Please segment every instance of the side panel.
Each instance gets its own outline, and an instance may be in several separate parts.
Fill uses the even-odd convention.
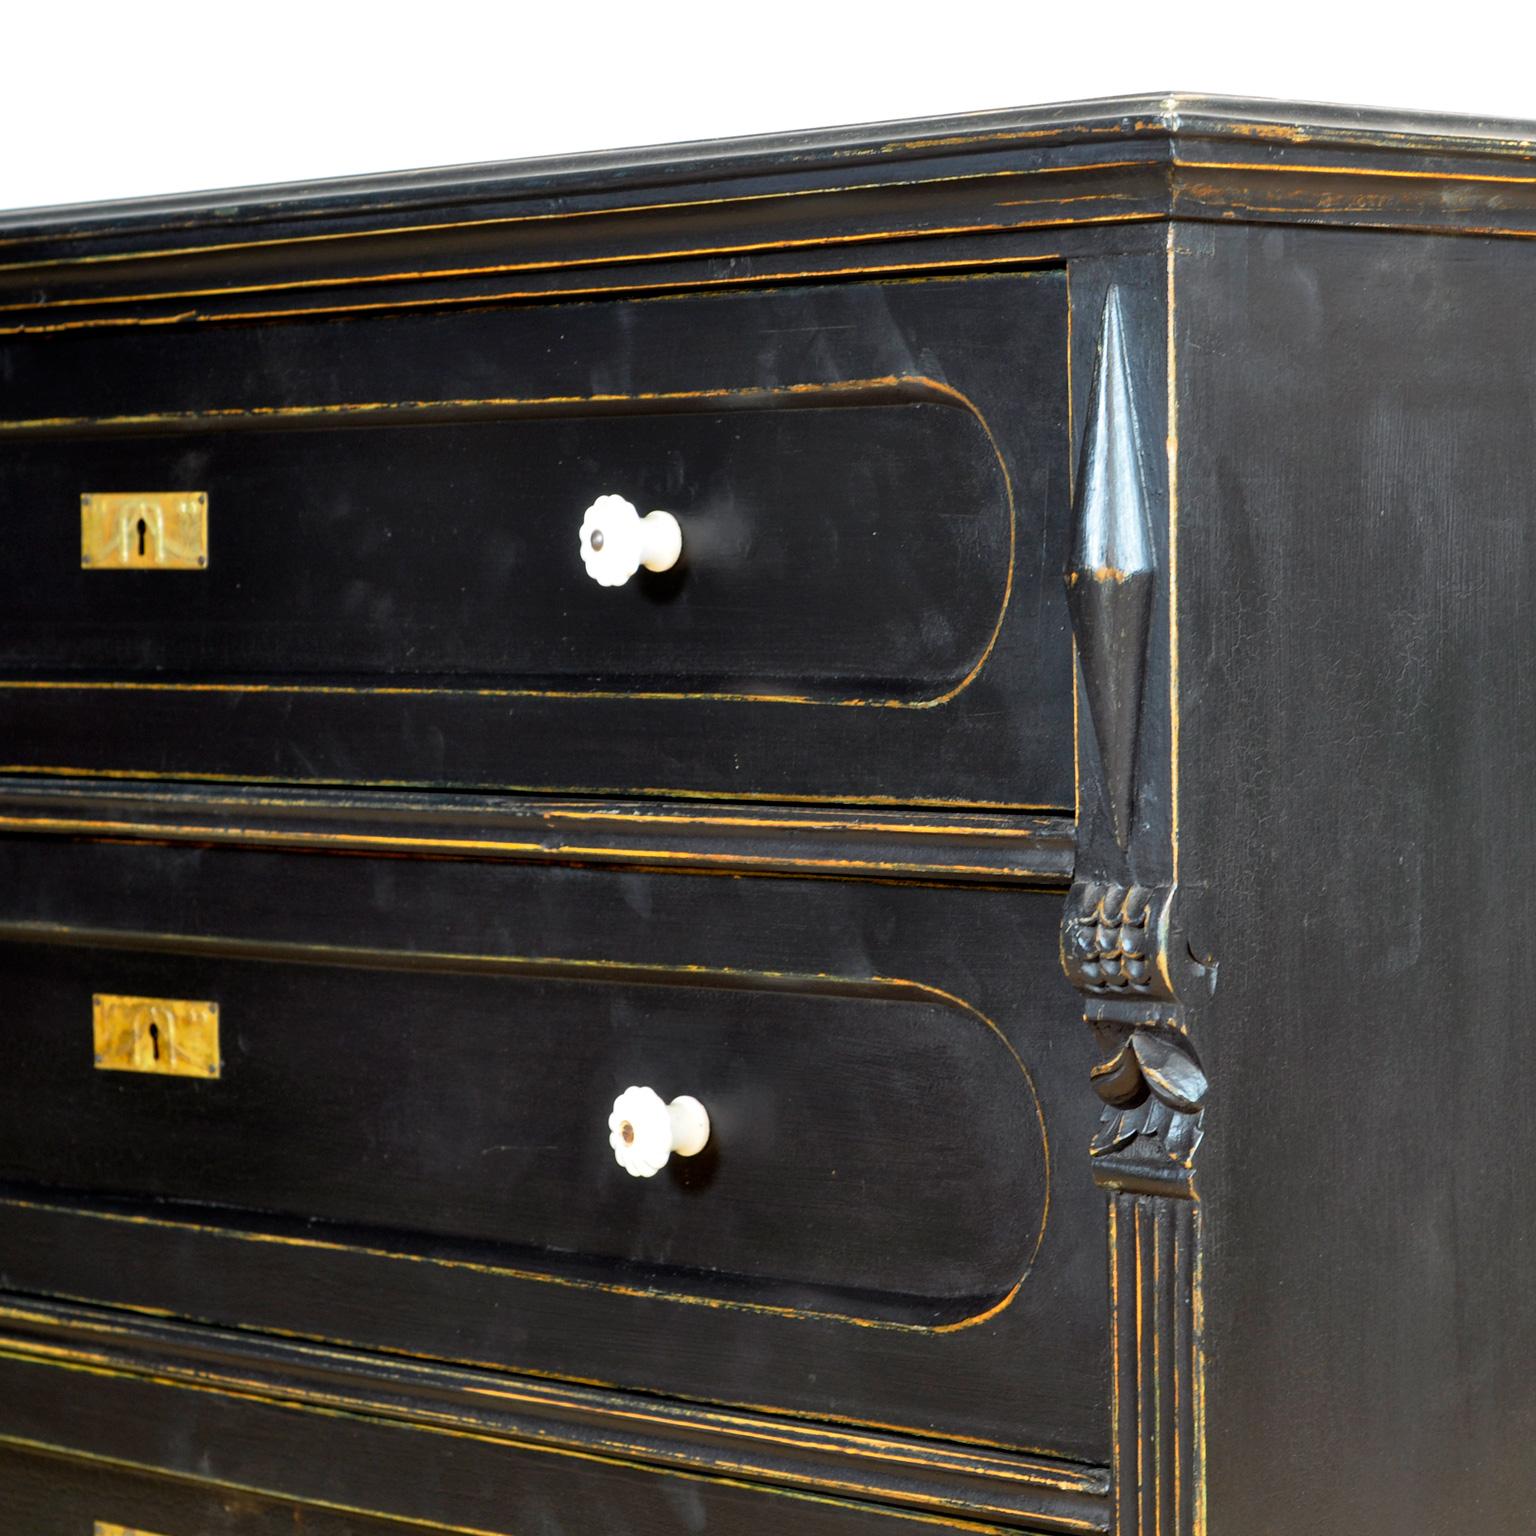
[[[1196,1029],[1213,1087],[1199,1174],[1206,1228],[1210,1532],[1217,1536],[1523,1533],[1535,1499],[1536,1210],[1527,1174],[1536,1146],[1536,1048],[1522,940],[1536,917],[1536,839],[1528,809],[1535,746],[1536,586],[1536,261],[1523,242],[1193,227],[1181,229],[1176,263],[1181,884],[1195,948],[1215,952],[1221,982]]]

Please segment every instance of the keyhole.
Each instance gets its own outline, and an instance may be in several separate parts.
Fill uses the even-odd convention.
[[[149,1026],[149,1036],[151,1043],[153,1058],[157,1063],[160,1059],[160,1049],[159,1026],[157,1022],[151,1022]]]
[[[139,557],[144,558],[146,551],[147,523],[146,518],[140,517],[137,522],[138,550]]]

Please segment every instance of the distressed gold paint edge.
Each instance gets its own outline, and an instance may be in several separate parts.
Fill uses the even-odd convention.
[[[1250,202],[1243,206],[1244,214],[1266,216],[1241,221],[1216,218],[1207,213],[1190,211],[1178,214],[1178,222],[1229,225],[1252,223],[1260,227],[1281,223],[1304,229],[1342,229],[1368,233],[1389,233],[1444,238],[1494,238],[1523,240],[1536,238],[1536,226],[1465,225],[1433,220],[1426,216],[1416,220],[1404,217],[1400,219],[1349,217],[1344,214],[1323,214],[1309,221],[1298,219],[1296,207],[1281,204],[1267,205]]]
[[[1163,1281],[1163,1251],[1165,1230],[1170,1224],[1166,1203],[1161,1201],[1151,1226],[1151,1261],[1153,1305],[1151,1395],[1152,1440],[1156,1449],[1157,1479],[1153,1502],[1153,1536],[1163,1536],[1163,1511],[1167,1489],[1162,1474],[1165,1456],[1176,1468],[1179,1457],[1176,1437],[1172,1446],[1163,1444],[1163,1362],[1164,1332],[1159,1314],[1164,1300]]]
[[[776,818],[756,818],[724,814],[691,816],[654,809],[623,810],[600,806],[591,810],[554,808],[539,813],[553,820],[581,820],[589,818],[622,822],[677,824],[824,831],[838,831],[875,834],[906,834],[1032,840],[1051,835],[1051,830],[1010,826],[978,826],[964,823],[868,822],[826,819],[810,820],[787,816]]]
[[[0,1444],[134,1472],[155,1475],[215,1491],[234,1491],[292,1508],[322,1510],[460,1536],[518,1536],[514,1531],[457,1525],[304,1495],[295,1495],[259,1485],[204,1476],[143,1461],[107,1455],[0,1431]],[[537,1452],[559,1455],[643,1476],[668,1477],[775,1498],[790,1499],[907,1520],[978,1536],[1018,1536],[1018,1527],[962,1520],[894,1506],[853,1500],[687,1469],[645,1465],[577,1450],[539,1446]],[[455,1434],[427,1425],[406,1426],[390,1420],[313,1408],[300,1410],[326,1419],[355,1420],[363,1417],[371,1425],[420,1434]],[[279,1410],[286,1405],[263,1397],[230,1392],[212,1394]],[[80,1366],[51,1367],[107,1377],[121,1374]],[[485,1437],[458,1433],[456,1437],[501,1445]],[[171,1390],[210,1391],[178,1382]],[[0,1358],[8,1353],[0,1346]]]
[[[912,397],[929,397],[929,403],[952,405],[979,416],[981,411],[959,387],[920,373],[794,382],[780,385],[719,386],[667,391],[606,392],[541,396],[473,396],[364,401],[331,401],[293,405],[257,405],[95,416],[67,416],[0,420],[0,435],[23,437],[63,431],[87,433],[92,429],[157,431],[205,425],[302,422],[334,419],[339,422],[397,415],[405,419],[430,412],[504,411],[509,419],[547,410],[553,415],[569,408],[601,416],[603,407],[636,405],[664,407],[697,401],[703,414],[720,402],[750,403],[786,398],[814,408],[822,396],[836,402],[847,396],[856,408],[863,402],[853,397],[893,395],[896,403],[920,403]],[[201,494],[189,491],[152,493],[187,495]]]
[[[138,949],[220,955],[238,960],[251,948],[283,963],[367,966],[389,960],[393,969],[453,968],[455,964],[487,971],[554,973],[578,980],[606,971],[640,981],[645,975],[707,977],[725,986],[749,989],[768,983],[807,984],[810,991],[827,995],[869,995],[867,988],[925,996],[982,1024],[1003,1047],[1020,1071],[1034,1107],[1041,1136],[1044,1174],[1041,1213],[1028,1258],[1011,1289],[979,1313],[942,1325],[903,1323],[837,1312],[743,1301],[651,1287],[629,1286],[476,1262],[240,1228],[226,1228],[150,1215],[101,1210],[67,1202],[0,1196],[0,1205],[128,1226],[165,1227],[225,1240],[309,1249],[461,1271],[579,1291],[799,1320],[825,1321],[874,1330],[939,1336],[987,1323],[1013,1304],[1033,1268],[1050,1219],[1052,1163],[1048,1129],[1034,1076],[996,1022],[971,1002],[932,984],[905,978],[876,975],[867,978],[691,965],[640,965],[604,960],[373,949],[309,944],[273,944],[213,936],[190,936],[72,928],[66,924],[26,923],[0,924],[0,942],[112,947],[130,939]]]
[[[531,809],[529,815],[543,822],[604,822],[622,827],[657,823],[670,827],[713,827],[771,832],[785,830],[891,837],[949,840],[1041,842],[1070,835],[1053,827],[1040,828],[1012,825],[980,826],[962,821],[951,823],[893,822],[738,816],[723,814],[693,816],[662,811],[617,809],[595,804],[589,809]],[[34,822],[53,828],[75,826],[200,833],[216,828],[170,822],[131,822],[103,821],[90,817],[39,814],[0,816],[0,824],[21,826]],[[288,805],[285,801],[229,798],[209,802],[239,814]],[[335,813],[323,800],[294,801],[293,807],[321,817]],[[492,849],[508,845],[495,838],[446,840],[453,843]],[[339,838],[374,834],[339,832],[312,835]],[[233,831],[266,832],[265,827],[233,825]],[[422,832],[407,839],[435,843],[440,840]],[[166,810],[191,808],[169,800]],[[1070,817],[1058,817],[1063,829],[1071,826]],[[274,822],[270,830],[276,833],[282,822]],[[7,793],[4,785],[0,785],[0,799]],[[425,811],[424,819],[432,819],[432,811]]]
[[[1028,1088],[1034,1108],[1041,1140],[1044,1189],[1036,1234],[1027,1264],[1011,1291],[990,1309],[960,1322],[934,1327],[931,1331],[936,1334],[953,1333],[988,1322],[1011,1306],[1034,1268],[1048,1228],[1053,1196],[1054,1161],[1049,1131],[1040,1094],[1033,1074],[1011,1041],[992,1018],[967,1000],[936,985],[894,977],[877,979],[898,987],[915,986],[944,1001],[952,1008],[969,1013],[991,1031],[1014,1061]]]
[[[414,780],[281,779],[264,776],[27,764],[0,765],[0,776],[94,779],[140,783],[203,783],[281,788],[436,791],[497,792],[520,795],[593,796],[612,793],[625,798],[654,797],[689,802],[730,800],[744,804],[858,806],[939,811],[1065,816],[1068,808],[1052,803],[1015,803],[968,799],[938,799],[931,797],[824,795],[735,791],[725,796],[718,790],[623,787],[610,791],[587,786],[554,786],[461,784]]]
[[[1147,1464],[1151,1446],[1146,1432],[1144,1311],[1145,1301],[1143,1210],[1142,1199],[1133,1196],[1132,1213],[1134,1263],[1134,1321],[1136,1352],[1137,1480],[1134,1492],[1138,1517],[1137,1524],[1138,1536],[1145,1536],[1145,1524],[1141,1519],[1146,1491],[1154,1487]]]
[[[431,281],[525,271],[564,270],[585,265],[647,262],[864,243],[872,241],[1148,219],[1167,219],[1170,213],[1161,209],[1143,213],[1121,213],[1079,220],[1069,216],[1033,222],[977,223],[942,228],[878,231],[749,242],[724,247],[612,254],[541,262],[494,264],[480,267],[325,278],[124,295],[105,295],[0,306],[0,310],[37,312],[65,307],[120,305],[388,282]],[[1536,187],[1536,175],[1518,176],[1452,171],[1248,161],[1218,161],[1180,158],[1175,145],[1169,164],[1172,171],[1234,171],[1260,175],[1335,176],[1359,180],[1404,179],[1445,184],[1486,184]],[[996,179],[1001,175],[1033,176],[1070,171],[1089,174],[1100,170],[1156,168],[1154,162],[1134,160],[1097,165],[1043,168],[1018,172],[985,172],[973,177],[954,177],[885,185],[914,187],[973,179]],[[58,266],[76,269],[97,261],[150,261],[161,252],[128,252],[58,259]],[[408,228],[289,237],[296,243],[420,231]],[[267,242],[253,242],[250,247],[243,244],[206,244],[184,248],[195,255],[259,247]],[[1532,232],[1508,227],[1466,227],[1462,233],[1516,235]],[[802,196],[861,189],[833,188],[751,195],[771,197]],[[0,265],[0,271],[23,271],[54,265],[47,262]],[[655,205],[660,209],[709,206],[732,199]],[[475,227],[473,222],[420,226],[421,231]],[[572,210],[567,217],[586,217],[629,210]],[[1102,201],[1116,194],[1085,194],[1084,201]],[[1246,211],[1266,211],[1245,204]],[[539,219],[562,215],[530,215]]]
[[[1064,258],[1058,251],[1041,254],[916,260],[910,257],[877,266],[812,268],[801,271],[780,271],[600,285],[553,287],[486,293],[310,305],[268,310],[202,310],[195,307],[164,315],[128,315],[40,323],[24,322],[0,325],[0,335],[42,335],[82,329],[230,323],[356,314],[405,309],[419,310],[541,301],[576,301],[652,294],[664,298],[697,290],[733,289],[861,275],[877,280],[887,275],[893,280],[916,280],[949,267],[974,269],[979,276],[998,268],[1060,264]],[[972,233],[1026,233],[1057,228],[1167,221],[1165,210],[1062,221],[1021,221],[972,229],[897,232],[870,237],[879,241]],[[794,242],[779,241],[741,251],[702,252],[698,255],[769,254],[796,249]]]
[[[1179,496],[1180,445],[1177,309],[1178,223],[1170,222],[1166,235],[1167,386],[1169,498],[1170,802],[1173,882],[1177,890],[1181,864],[1181,755],[1182,693],[1179,612],[1179,565],[1180,543]],[[1202,1210],[1198,1186],[1191,1178],[1188,1223],[1190,1295],[1190,1360],[1175,1359],[1175,1367],[1188,1366],[1192,1437],[1188,1470],[1191,1486],[1186,1495],[1177,1483],[1186,1470],[1181,1455],[1175,1455],[1176,1506],[1182,1513],[1185,1496],[1191,1501],[1193,1536],[1206,1536],[1208,1499],[1206,1461],[1204,1317],[1204,1249]],[[1183,1306],[1183,1298],[1175,1297],[1175,1305]]]
[[[1188,1244],[1184,1236],[1186,1212],[1171,1206],[1162,1247],[1170,1281],[1166,1306],[1168,1324],[1164,1341],[1169,1361],[1168,1378],[1164,1388],[1169,1404],[1167,1411],[1172,1462],[1167,1503],[1169,1510],[1169,1536],[1191,1536],[1191,1524],[1183,1519],[1184,1476],[1187,1441],[1180,1415],[1184,1391],[1180,1338],[1184,1301],[1182,1276],[1188,1272]]]
[[[32,1364],[132,1380],[157,1388],[197,1391],[327,1416],[365,1419],[377,1425],[414,1430],[502,1445],[531,1454],[569,1454],[649,1472],[668,1469],[714,1477],[714,1469],[781,1491],[804,1489],[835,1497],[868,1497],[905,1510],[954,1508],[958,1504],[977,1514],[1017,1518],[1021,1514],[1055,1528],[1087,1532],[1103,1531],[1103,1523],[1045,1510],[982,1502],[981,1498],[897,1488],[871,1480],[837,1479],[746,1461],[725,1460],[705,1449],[689,1455],[681,1448],[669,1458],[644,1443],[604,1442],[590,1447],[473,1424],[442,1415],[419,1417],[360,1398],[329,1397],[311,1388],[299,1393],[257,1379],[245,1380],[227,1375],[153,1374],[102,1356],[49,1352],[10,1340],[0,1343],[0,1355]],[[957,1462],[945,1472],[983,1477],[990,1482],[1012,1482],[1027,1493],[1067,1495],[1097,1501],[1105,1490],[1091,1485],[1087,1476],[1068,1479],[1023,1476],[1010,1479]],[[882,1459],[835,1445],[812,1448],[884,1465]],[[884,1459],[894,1464],[906,1459],[921,1470],[942,1462],[939,1456]]]
[[[1116,170],[1145,168],[1151,162],[1135,158],[1013,170],[1001,167],[974,173],[842,184],[823,188],[791,188],[725,197],[687,199],[461,220],[433,221],[411,225],[382,225],[352,230],[307,232],[299,235],[247,241],[209,241],[177,247],[89,254],[0,264],[0,274],[58,269],[78,269],[113,264],[303,245],[312,246],[370,239],[429,234],[457,233],[466,230],[590,219],[622,218],[636,214],[683,211],[871,191],[905,191],[932,186],[949,186],[982,180],[1004,180],[1066,174],[1090,175]],[[0,249],[21,244],[22,239],[0,239]],[[79,233],[54,236],[58,239],[90,238]]]
[[[1191,1222],[1191,1326],[1192,1378],[1190,1383],[1193,1444],[1191,1450],[1193,1490],[1193,1536],[1208,1536],[1208,1480],[1206,1466],[1206,1372],[1205,1341],[1203,1211],[1198,1195],[1192,1198]]]
[[[0,325],[0,335],[44,335],[80,330],[218,323],[314,316],[357,315],[406,309],[422,312],[536,302],[662,302],[714,291],[733,292],[828,279],[862,277],[874,282],[951,281],[970,275],[1000,275],[1018,268],[1060,268],[1067,258],[1059,250],[1028,254],[994,255],[987,257],[905,259],[873,265],[773,270],[741,274],[590,285],[520,289],[325,306],[319,305],[270,312],[228,312],[188,310],[166,315],[136,315],[36,324]],[[1124,222],[1143,222],[1165,217],[1156,214]]]
[[[766,251],[840,247],[882,241],[1170,218],[1168,209],[1144,212],[1122,212],[1078,219],[1069,214],[1044,220],[976,221],[959,225],[878,230],[740,242],[726,246],[621,252],[469,267],[323,277],[129,294],[95,295],[27,303],[0,303],[0,312],[43,312],[57,309],[159,303],[254,294],[344,288],[378,284],[450,280],[508,274],[752,254]],[[1345,167],[1254,161],[1223,162],[1179,158],[1175,152],[1168,166],[1175,174],[1182,170],[1351,177],[1357,180],[1408,179],[1446,184],[1492,184],[1536,187],[1536,177],[1375,167]],[[1048,171],[982,173],[976,178],[942,178],[900,185],[917,187],[970,179],[997,179],[999,175],[1033,176],[1058,171],[1092,172],[1121,168],[1158,170],[1155,161],[1129,161],[1100,166],[1053,167]],[[1092,192],[1073,198],[996,201],[995,207],[1048,205],[1062,207],[1073,201],[1099,203],[1120,200],[1136,205],[1138,200],[1125,193]],[[58,264],[74,269],[101,258],[64,258]],[[236,247],[213,244],[189,248],[197,255]],[[0,269],[21,272],[46,263],[17,263]],[[120,253],[123,260],[150,260],[154,253]],[[783,195],[814,195],[824,189],[803,189]],[[569,217],[590,216],[587,210],[575,210]],[[335,237],[353,237],[350,231]]]
[[[60,1200],[32,1199],[0,1195],[0,1205],[17,1210],[137,1227],[163,1228],[217,1240],[345,1254],[363,1258],[468,1272],[519,1283],[547,1284],[558,1289],[618,1296],[630,1299],[804,1321],[827,1322],[877,1331],[936,1336],[960,1331],[992,1320],[1015,1301],[1026,1277],[1021,1277],[1001,1300],[981,1313],[950,1324],[936,1325],[901,1323],[836,1312],[705,1296],[692,1293],[588,1280],[457,1259],[369,1247],[313,1237],[298,1237],[250,1228],[226,1228],[172,1218],[94,1209]]]
[[[718,401],[850,395],[862,391],[899,393],[913,387],[970,415],[984,434],[1002,477],[1007,528],[1008,560],[996,617],[979,655],[967,671],[946,691],[920,700],[666,690],[453,689],[427,687],[128,682],[0,680],[0,690],[95,690],[256,694],[560,699],[574,701],[769,703],[831,707],[927,710],[950,703],[974,683],[995,651],[1009,613],[1015,581],[1019,511],[1011,474],[995,431],[977,403],[959,387],[920,373],[792,385],[585,396],[511,397],[427,401],[339,403],[293,407],[260,407],[137,416],[0,421],[0,441],[57,428],[159,427],[221,421],[351,419],[382,412],[421,413],[482,408],[553,407],[619,403],[672,404],[683,400]]]
[[[1106,1206],[1109,1241],[1109,1478],[1115,1510],[1119,1509],[1124,1497],[1124,1467],[1120,1447],[1121,1438],[1120,1369],[1120,1336],[1123,1329],[1120,1293],[1120,1200],[1117,1190],[1109,1190]],[[1126,1536],[1117,1517],[1114,1536]]]
[[[1103,1531],[1103,1523],[1054,1512],[984,1502],[981,1498],[893,1487],[873,1480],[837,1479],[774,1466],[771,1461],[723,1460],[717,1451],[691,1449],[684,1441],[670,1454],[642,1441],[607,1440],[584,1446],[548,1436],[476,1424],[473,1419],[453,1418],[444,1408],[420,1413],[362,1397],[327,1393],[318,1387],[292,1388],[258,1378],[243,1378],[223,1371],[200,1374],[184,1370],[162,1374],[126,1363],[116,1356],[36,1346],[31,1340],[0,1340],[0,1356],[36,1365],[109,1376],[173,1390],[194,1390],[308,1412],[363,1419],[394,1428],[416,1429],[506,1446],[535,1454],[570,1452],[647,1471],[668,1466],[712,1476],[712,1468],[769,1485],[832,1492],[834,1496],[865,1496],[904,1508],[952,1508],[959,1503],[981,1515],[1019,1516],[1075,1531]],[[988,1458],[985,1465],[936,1444],[926,1455],[889,1455],[832,1442],[815,1444],[779,1435],[750,1435],[726,1430],[709,1431],[723,1439],[754,1439],[807,1452],[843,1455],[872,1466],[906,1466],[1014,1486],[1026,1493],[1059,1494],[1097,1501],[1107,1494],[1093,1468],[1079,1469],[1063,1461],[1059,1467],[1008,1466],[1002,1458]],[[628,1416],[670,1426],[664,1414]]]
[[[952,891],[958,886],[981,892],[1024,891],[1034,894],[1057,894],[1071,882],[1065,874],[1054,872],[1034,876],[987,872],[980,875],[957,874],[941,869],[922,868],[911,874],[886,873],[876,870],[828,870],[763,867],[745,868],[680,863],[648,862],[645,858],[593,861],[577,858],[553,858],[542,862],[560,868],[578,870],[590,868],[603,871],[619,868],[642,875],[684,874],[697,879],[845,882],[857,880],[884,887],[919,890]],[[103,836],[100,843],[165,848],[178,847],[173,839],[116,839]],[[420,858],[449,861],[473,856],[426,853]],[[287,851],[303,855],[311,850],[295,848]]]
[[[1073,263],[1068,262],[1065,267],[1067,330],[1066,365],[1067,438],[1067,482],[1070,513],[1069,521],[1075,519],[1077,492],[1076,410],[1073,367],[1074,305],[1072,286]],[[1081,824],[1082,807],[1080,723],[1077,672],[1077,643],[1075,633],[1071,636],[1068,652],[1068,682],[1072,703],[1073,822],[1075,828]]]
[[[836,1426],[910,1437],[926,1443],[976,1448],[986,1452],[1054,1459],[1060,1454],[1049,1446],[1004,1443],[946,1430],[940,1440],[934,1440],[934,1430],[839,1414]],[[140,1304],[122,1302],[113,1304],[111,1311],[133,1317],[140,1316],[187,1326],[223,1326],[245,1336],[256,1334],[298,1344],[350,1354],[359,1347],[353,1342],[277,1328],[250,1329],[242,1325],[217,1324],[213,1319],[185,1316],[166,1309]],[[826,1414],[787,1406],[744,1401],[698,1398],[675,1393],[671,1397],[687,1405],[762,1414],[796,1423],[823,1424]],[[385,1359],[424,1365],[458,1367],[508,1373],[505,1363],[469,1358],[418,1355],[399,1348],[369,1344],[368,1352]],[[599,1379],[523,1366],[511,1373],[538,1384],[549,1383],[628,1393],[634,1388]],[[99,1307],[99,1302],[69,1293],[50,1292],[49,1299],[69,1304]]]
[[[367,274],[344,277],[291,278],[284,281],[58,299],[37,303],[0,303],[0,313],[11,315],[242,297],[260,294],[294,293],[379,287],[384,285],[451,281],[594,268],[627,267],[719,257],[736,258],[783,251],[840,249],[900,240],[946,238],[1167,218],[1166,209],[1137,212],[1140,200],[1108,191],[1085,200],[1100,203],[1129,202],[1130,208],[1103,215],[1079,217],[1069,213],[1042,219],[974,219],[965,223],[745,240],[730,245],[648,249],[632,252],[603,252],[577,257]],[[1065,206],[1057,201],[1046,199],[1048,206]]]
[[[1022,883],[1060,881],[1060,873],[1032,868],[1020,869],[1001,860],[993,864],[969,865],[951,861],[845,859],[622,846],[610,847],[560,843],[553,846],[533,841],[492,841],[239,827],[221,824],[202,826],[110,822],[60,818],[34,818],[0,815],[0,830],[143,841],[209,842],[234,847],[312,848],[362,851],[487,854],[518,860],[632,863],[643,862],[681,868],[697,865],[755,873],[763,871],[851,873],[864,870],[875,874],[983,877]]]
[[[1169,223],[1165,244],[1165,369],[1167,422],[1165,444],[1169,491],[1168,520],[1168,604],[1170,763],[1170,826],[1172,881],[1176,890],[1180,876],[1181,784],[1181,696],[1179,608],[1179,425],[1177,359],[1177,225]],[[1167,973],[1168,958],[1161,956],[1165,984],[1173,991],[1171,978]]]
[[[1453,171],[1384,167],[1332,166],[1320,164],[1296,164],[1284,160],[1222,161],[1180,157],[1175,147],[1170,167],[1176,172],[1183,170],[1218,171],[1226,170],[1265,175],[1285,175],[1346,177],[1358,180],[1401,179],[1442,183],[1485,183],[1522,186],[1536,190],[1536,169],[1526,176],[1517,176]]]
[[[688,1406],[688,1412],[667,1413],[668,1403],[644,1404],[636,1393],[624,1392],[634,1405],[622,1408],[609,1401],[596,1406],[537,1383],[522,1382],[518,1387],[463,1387],[464,1396],[493,1404],[505,1402],[566,1412],[572,1415],[679,1427],[729,1438],[899,1465],[936,1466],[955,1473],[1094,1498],[1104,1497],[1109,1490],[1105,1468],[1039,1452],[993,1452],[945,1440],[916,1445],[909,1435],[899,1438],[861,1433],[824,1421],[799,1423],[781,1418],[752,1416],[708,1406]],[[11,1335],[2,1341],[5,1352],[46,1360],[77,1361],[172,1385],[181,1380],[227,1382],[268,1397],[296,1395],[298,1389],[235,1376],[227,1370],[159,1363],[159,1369],[141,1368],[108,1353],[115,1338],[135,1338],[131,1324],[93,1322],[87,1330],[95,1337],[96,1348]],[[56,1317],[14,1305],[0,1306],[0,1324],[59,1327]],[[305,1386],[302,1392],[319,1394],[316,1400],[336,1406],[348,1401],[367,1404],[366,1396],[332,1397],[321,1387]],[[402,1410],[386,1415],[414,1423],[417,1410]],[[507,1439],[528,1439],[509,1430]],[[365,1416],[375,1410],[359,1408]]]

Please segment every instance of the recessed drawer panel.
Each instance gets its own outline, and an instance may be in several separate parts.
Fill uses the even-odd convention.
[[[952,1327],[1003,1302],[1031,1265],[1046,1210],[1046,1152],[1040,1107],[1028,1072],[997,1028],[973,1009],[923,985],[490,957],[431,960],[424,969],[370,950],[331,956],[294,944],[253,959],[240,941],[189,954],[173,939],[140,954],[106,947],[10,946],[6,952],[8,1084],[0,1093],[0,1162],[9,1180],[304,1222],[306,1232],[368,1229],[400,1252],[447,1253],[604,1283],[618,1267],[656,1287],[862,1319]],[[628,1086],[655,1084],[670,1098],[688,1089],[706,1102],[711,1134],[701,1154],[675,1158],[643,1187],[620,1168],[610,1147],[609,1106]],[[92,1012],[94,979],[137,1000],[151,1049],[94,1074],[83,1052],[55,1049]],[[191,1090],[171,1068],[178,1020],[154,994],[219,999],[222,1075]],[[47,1116],[19,1114],[25,1100],[55,1107]]]
[[[1036,273],[306,323],[8,342],[0,502],[18,528],[0,580],[0,716],[6,768],[269,780],[643,791],[1064,807],[1072,803],[1070,654],[1061,585],[1067,488],[1066,286],[1061,273]],[[669,569],[633,535],[634,515],[604,497],[674,517],[681,551]]]
[[[1090,1050],[1056,970],[1057,898],[1025,892],[643,873],[16,839],[0,846],[0,977],[6,996],[7,1069],[0,1081],[0,1283],[8,1288],[646,1390],[1100,1456],[1106,1413],[1102,1201],[1056,1147],[1082,1148],[1091,1133]],[[701,1149],[674,1143],[666,1101],[694,1097],[708,1121]]]

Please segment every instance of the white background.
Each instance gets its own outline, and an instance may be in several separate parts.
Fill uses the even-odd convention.
[[[1130,5],[1115,0],[991,3],[939,0],[628,3],[505,0],[500,4],[324,0],[118,0],[112,4],[9,0],[0,16],[0,207],[10,208],[526,156],[1166,90],[1266,96],[1536,118],[1536,5],[1292,0],[1188,0]]]

